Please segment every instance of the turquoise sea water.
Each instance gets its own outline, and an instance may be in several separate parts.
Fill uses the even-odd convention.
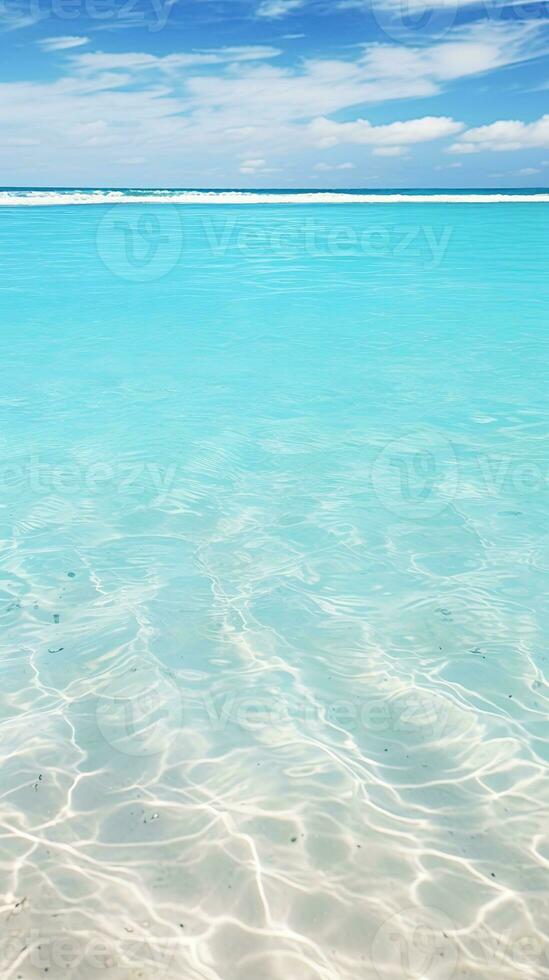
[[[0,466],[1,576],[0,962],[2,977],[134,980],[409,980],[513,980],[549,976],[547,743],[549,446],[547,206],[539,203],[411,203],[401,204],[188,205],[152,204],[0,208],[1,392]]]

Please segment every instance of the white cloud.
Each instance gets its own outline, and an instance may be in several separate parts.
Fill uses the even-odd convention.
[[[76,70],[89,72],[127,70],[136,72],[154,70],[173,74],[191,68],[232,63],[254,62],[279,56],[282,52],[273,46],[255,46],[228,47],[210,51],[181,53],[159,56],[147,53],[126,52],[122,53],[106,53],[97,51],[76,55],[71,59]]]
[[[348,120],[356,106],[437,94],[460,75],[464,77],[537,55],[536,36],[530,24],[510,24],[488,34],[484,24],[453,31],[451,39],[418,47],[378,43],[347,50],[345,58],[311,58],[290,66],[269,62],[281,52],[275,47],[257,45],[172,53],[159,56],[144,52],[66,51],[66,70],[53,81],[22,81],[0,84],[0,121],[3,149],[0,159],[5,173],[19,172],[18,162],[24,162],[27,176],[36,165],[32,151],[16,141],[29,140],[41,143],[40,181],[79,183],[89,174],[112,180],[115,163],[123,159],[145,158],[148,162],[142,178],[159,181],[202,173],[232,153],[246,162],[266,158],[298,159],[320,145],[363,144],[395,154],[410,145],[457,133],[462,125],[445,116],[429,116],[375,126],[365,119],[342,123],[329,117],[344,111]],[[460,140],[475,149],[466,131]]]
[[[273,20],[283,18],[294,10],[305,6],[307,0],[264,0],[259,5],[256,11],[256,16],[266,19]]]
[[[280,55],[281,51],[277,47],[262,45],[250,45],[248,46],[230,46],[218,50],[217,54],[222,60],[239,62],[270,58]]]
[[[242,125],[243,115],[257,120],[257,125],[272,129],[274,125],[300,123],[316,116],[326,116],[359,105],[436,95],[450,82],[513,63],[517,60],[536,56],[535,34],[531,24],[511,24],[487,31],[484,24],[470,26],[453,33],[451,40],[414,48],[398,44],[368,44],[346,59],[311,58],[294,68],[263,64],[254,64],[221,77],[212,73],[197,74],[187,81],[190,98],[196,107],[221,116],[233,126]]]
[[[463,129],[463,124],[447,117],[433,117],[427,116],[422,118],[376,126],[363,119],[359,119],[353,122],[340,123],[322,117],[314,120],[310,125],[310,132],[314,142],[321,147],[328,147],[343,143],[367,144],[381,148],[376,151],[382,155],[397,155],[402,152],[403,146],[430,141],[454,134]]]
[[[82,46],[89,43],[89,38],[77,36],[57,36],[59,37],[54,37],[42,39],[38,43],[44,50],[49,51],[67,50]]]
[[[219,62],[232,62],[236,63],[240,62],[253,61],[268,59],[279,56],[282,52],[276,47],[264,45],[250,45],[248,46],[230,46],[213,51]]]
[[[332,165],[322,162],[315,164],[315,171],[323,172],[342,171],[348,170],[355,169],[356,165],[350,162],[346,162]]]
[[[269,167],[266,160],[262,158],[256,158],[252,159],[247,159],[242,162],[239,169],[241,174],[256,175],[260,176],[278,172],[278,168]]]
[[[218,59],[215,55],[194,53],[159,56],[147,53],[128,52],[118,53],[106,53],[97,51],[77,55],[72,58],[72,63],[75,69],[79,71],[93,73],[104,71],[122,71],[139,72],[152,70],[164,72],[170,72],[179,71],[186,68],[214,64],[218,64]]]
[[[549,113],[531,123],[526,123],[516,120],[500,120],[491,124],[467,130],[462,135],[459,141],[450,147],[450,152],[465,154],[478,152],[482,150],[497,151],[519,150],[530,148],[549,148]]]
[[[478,152],[478,148],[473,145],[475,144],[467,144],[467,143],[458,141],[450,146],[447,152],[463,154],[470,154]]]
[[[406,45],[370,45],[366,47],[366,62],[371,72],[380,77],[396,77],[413,79],[419,76],[429,78],[435,83],[453,80],[474,75],[535,57],[547,49],[545,40],[538,42],[538,37],[544,38],[538,22],[490,24],[480,22],[463,28],[455,29],[447,39],[434,44],[414,47]]]

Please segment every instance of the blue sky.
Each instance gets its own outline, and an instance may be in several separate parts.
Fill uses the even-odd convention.
[[[387,0],[126,0],[0,0],[0,185],[62,186],[295,187],[536,187],[549,185],[549,3],[465,2],[458,0]]]

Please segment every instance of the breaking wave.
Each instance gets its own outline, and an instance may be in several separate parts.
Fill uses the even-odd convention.
[[[144,191],[107,190],[79,191],[39,190],[0,191],[0,206],[39,206],[107,204],[134,204],[144,203],[252,205],[259,204],[342,204],[357,203],[370,204],[419,203],[484,204],[507,203],[549,203],[549,193],[512,193],[506,192],[488,193],[390,193],[314,191],[305,192],[199,191],[148,190]]]

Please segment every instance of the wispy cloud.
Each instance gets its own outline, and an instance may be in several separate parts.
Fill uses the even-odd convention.
[[[342,171],[355,169],[356,165],[350,162],[345,162],[337,164],[330,164],[323,162],[319,162],[314,166],[314,170],[320,172]]]
[[[5,0],[0,5],[0,32],[9,32],[30,27],[44,19],[47,15],[36,6],[30,6],[24,3],[13,3],[9,8]]]
[[[279,49],[269,46],[223,47],[214,51],[203,51],[173,54],[162,56],[141,52],[107,53],[96,51],[74,56],[71,61],[76,69],[88,72],[124,70],[133,72],[152,71],[172,73],[200,67],[258,61],[275,58],[282,53]]]
[[[55,37],[47,38],[37,41],[40,47],[47,51],[62,51],[80,47],[89,43],[89,38],[78,36],[59,36]]]
[[[256,10],[256,17],[272,20],[281,19],[298,9],[306,5],[307,0],[262,0]]]

